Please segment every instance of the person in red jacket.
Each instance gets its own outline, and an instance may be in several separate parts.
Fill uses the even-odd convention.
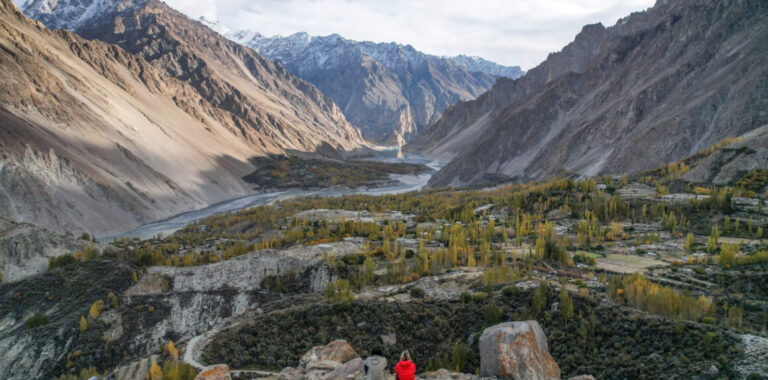
[[[401,355],[400,360],[394,368],[397,380],[414,380],[415,376],[416,368],[415,364],[411,362],[410,353],[406,350]]]

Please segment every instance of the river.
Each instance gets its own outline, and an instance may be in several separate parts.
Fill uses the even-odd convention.
[[[133,238],[146,239],[161,234],[170,234],[197,220],[216,214],[236,211],[252,207],[270,204],[280,201],[309,196],[330,197],[353,194],[381,195],[402,193],[420,190],[443,164],[417,155],[409,155],[401,157],[397,154],[392,154],[392,149],[385,149],[381,156],[373,160],[392,163],[398,162],[405,163],[423,164],[433,169],[429,172],[416,175],[392,175],[392,178],[400,182],[398,185],[374,188],[341,189],[337,188],[331,188],[311,190],[291,189],[283,191],[254,194],[221,202],[198,210],[182,213],[166,219],[145,224],[134,230],[118,236],[115,238]],[[103,238],[102,241],[111,241],[114,237]]]

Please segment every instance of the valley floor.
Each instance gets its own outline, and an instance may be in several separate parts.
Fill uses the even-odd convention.
[[[758,378],[768,371],[767,333],[768,321],[768,255],[763,235],[768,219],[761,200],[732,187],[709,187],[706,196],[693,195],[693,187],[668,195],[662,178],[652,187],[645,178],[633,181],[603,177],[576,181],[565,179],[543,183],[503,186],[489,190],[437,190],[376,196],[361,194],[276,200],[268,205],[200,218],[173,233],[140,240],[125,237],[87,255],[81,252],[51,260],[49,272],[24,280],[0,285],[0,347],[4,352],[0,378],[54,377],[89,370],[121,377],[147,370],[153,360],[167,371],[196,371],[209,364],[226,363],[243,378],[288,376],[282,369],[295,366],[310,348],[343,338],[363,357],[377,346],[394,359],[402,349],[410,349],[423,372],[446,368],[472,374],[479,368],[478,335],[488,326],[507,320],[538,320],[547,335],[550,351],[565,377],[588,373],[598,378]],[[45,321],[28,323],[35,312],[45,316]]]

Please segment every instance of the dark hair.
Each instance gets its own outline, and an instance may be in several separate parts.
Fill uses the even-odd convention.
[[[371,352],[371,355],[374,356],[382,356],[383,354],[382,349],[378,347],[374,347]]]

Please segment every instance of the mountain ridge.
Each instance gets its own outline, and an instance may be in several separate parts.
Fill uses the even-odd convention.
[[[349,120],[361,128],[364,137],[377,144],[401,145],[417,136],[424,128],[439,117],[441,112],[457,101],[472,99],[490,87],[501,72],[519,76],[522,72],[518,67],[504,67],[484,60],[471,57],[439,57],[419,52],[411,46],[394,43],[378,43],[350,40],[335,34],[327,36],[311,36],[306,33],[298,33],[285,37],[265,37],[256,32],[243,30],[229,33],[227,37],[243,45],[251,47],[266,57],[279,62],[291,72],[316,85],[339,104]]]
[[[150,8],[125,7],[122,11],[146,18],[133,18],[162,37],[145,36],[143,42],[161,52],[152,63],[117,46],[97,40],[88,40],[67,30],[49,31],[42,23],[27,18],[9,0],[2,0],[3,24],[0,28],[0,60],[4,69],[0,81],[6,90],[0,97],[0,207],[7,218],[61,231],[86,232],[102,236],[129,230],[143,223],[252,193],[252,186],[241,179],[255,170],[250,158],[292,149],[313,150],[328,144],[334,148],[353,149],[364,144],[358,130],[347,123],[336,105],[310,84],[295,77],[251,51],[221,38],[209,42],[229,45],[232,56],[244,58],[226,62],[244,66],[240,73],[257,73],[264,84],[237,88],[211,73],[213,60],[194,59],[183,46],[174,43],[173,16],[182,25],[203,29],[202,25],[189,23],[157,2]],[[165,27],[149,22],[169,12]],[[129,22],[114,23],[112,33],[124,31]],[[183,29],[188,37],[196,29]]]
[[[580,176],[637,173],[684,157],[725,138],[738,136],[764,124],[768,116],[761,112],[768,100],[768,95],[760,85],[768,75],[764,58],[757,53],[766,47],[764,5],[755,1],[700,2],[678,0],[658,3],[647,11],[634,13],[608,29],[598,25],[587,26],[572,43],[515,81],[501,81],[488,93],[469,103],[459,103],[420,137],[404,149],[452,160],[431,179],[430,186],[458,186],[541,179],[567,173]],[[462,131],[475,130],[467,140]]]

